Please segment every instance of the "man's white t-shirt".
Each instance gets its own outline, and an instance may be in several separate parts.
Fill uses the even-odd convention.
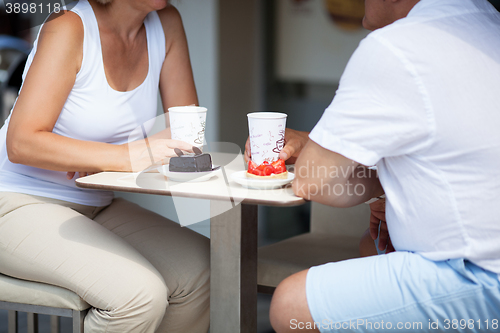
[[[487,270],[500,274],[500,14],[485,0],[420,0],[407,17],[371,33],[360,45],[352,57],[343,75],[335,98],[311,133],[310,138],[321,146],[364,165],[377,165],[380,179],[387,197],[386,217],[394,249],[416,252],[432,260],[464,258]]]

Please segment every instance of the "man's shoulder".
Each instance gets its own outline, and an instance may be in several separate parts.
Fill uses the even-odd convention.
[[[400,36],[406,36],[413,33],[418,33],[422,24],[421,20],[416,20],[412,18],[407,17],[396,21],[393,23],[384,27],[378,29],[368,34],[367,38],[375,39],[379,39],[390,40],[396,38]]]
[[[410,17],[407,17],[399,20],[391,24],[373,31],[367,35],[360,45],[365,44],[371,48],[378,47],[393,49],[399,49],[401,52],[415,50],[415,48],[425,48],[425,42],[427,38],[440,38],[439,36],[433,35],[426,23],[421,20]]]
[[[467,0],[460,1],[452,0],[441,0],[437,1],[419,1],[407,16],[385,27],[378,29],[370,34],[374,37],[389,39],[403,35],[406,36],[428,34],[429,30],[425,28],[440,26],[443,29],[449,28],[454,31],[464,29],[464,23],[476,24],[478,20],[491,20],[491,15],[497,15],[497,20],[500,24],[500,15],[496,9],[486,0],[479,0],[475,1]]]

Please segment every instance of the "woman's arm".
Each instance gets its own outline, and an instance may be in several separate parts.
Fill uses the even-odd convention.
[[[82,61],[83,53],[83,26],[79,16],[71,12],[67,12],[45,23],[40,34],[37,51],[27,75],[12,114],[7,134],[7,150],[9,159],[13,162],[41,168],[59,171],[79,171],[126,170],[131,168],[126,147],[102,143],[77,140],[55,134],[52,131],[67,98],[73,86]]]
[[[190,61],[187,41],[180,15],[175,7],[170,5],[158,12],[164,30],[166,41],[166,57],[161,71],[160,82],[160,92],[162,100],[164,112],[168,112],[169,107],[177,106],[198,105],[198,100]]]

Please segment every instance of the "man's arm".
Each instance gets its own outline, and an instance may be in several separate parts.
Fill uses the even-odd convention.
[[[309,200],[336,207],[352,207],[384,193],[376,172],[339,154],[324,148],[317,144],[313,140],[309,140],[298,157],[295,167],[295,179],[293,183],[293,190],[296,195]]]

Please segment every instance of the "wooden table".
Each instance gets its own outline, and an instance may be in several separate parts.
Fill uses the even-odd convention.
[[[133,174],[114,172],[105,172],[81,178],[76,181],[78,187],[96,189],[185,197],[210,200],[211,285],[210,308],[210,332],[218,333],[256,332],[257,312],[257,229],[258,221],[257,210],[258,205],[280,206],[294,206],[302,204],[306,201],[294,195],[290,186],[272,190],[257,190],[247,189],[235,183],[230,177],[232,173],[241,170],[244,164],[242,155],[229,157],[225,154],[212,154],[214,164],[224,165],[223,171],[216,177],[204,182],[172,182],[159,173],[149,173]]]

